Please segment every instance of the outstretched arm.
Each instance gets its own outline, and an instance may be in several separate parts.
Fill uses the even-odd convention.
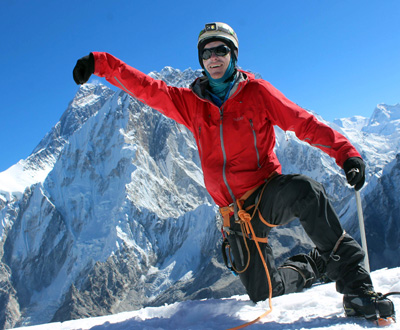
[[[154,79],[147,75],[132,67],[110,54],[102,52],[93,52],[88,55],[78,60],[73,71],[73,78],[77,84],[83,84],[87,82],[92,74],[103,77],[110,83],[123,90],[136,99],[159,111],[167,116],[191,129],[192,123],[192,116],[190,112],[193,107],[189,106],[194,102],[195,97],[188,88],[178,88],[169,86],[163,81]]]
[[[304,141],[315,147],[320,149],[335,159],[337,164],[344,169],[348,183],[353,186],[358,190],[364,185],[365,179],[365,165],[359,153],[346,137],[341,134],[327,125],[321,122],[313,115],[288,99],[279,91],[267,82],[263,82],[264,89],[264,100],[268,110],[268,116],[271,120],[273,124],[277,125],[284,130],[294,131],[299,139]]]

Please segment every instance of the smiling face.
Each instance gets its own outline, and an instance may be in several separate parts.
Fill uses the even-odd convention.
[[[213,79],[217,79],[222,78],[229,65],[231,58],[231,53],[226,54],[228,55],[222,56],[218,56],[214,53],[212,53],[212,55],[209,59],[205,60],[203,60],[203,63],[204,67]],[[204,49],[213,48],[221,45],[225,45],[226,44],[221,41],[215,41],[209,43],[205,45]]]

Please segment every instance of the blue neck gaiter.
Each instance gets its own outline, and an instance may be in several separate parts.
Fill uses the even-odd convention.
[[[235,70],[235,62],[232,57],[229,65],[223,77],[217,79],[213,79],[210,75],[206,69],[205,72],[207,77],[208,77],[211,90],[211,92],[217,96],[222,100],[220,101],[224,101],[225,98],[228,91],[230,90],[231,80],[229,79],[233,74]]]

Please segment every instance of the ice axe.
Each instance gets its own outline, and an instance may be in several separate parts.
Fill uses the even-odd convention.
[[[365,267],[368,272],[370,272],[369,259],[368,255],[367,246],[366,236],[364,222],[362,207],[361,200],[360,192],[356,190],[355,192],[356,198],[357,209],[359,224],[362,247],[365,253],[365,258],[364,263],[365,261]]]

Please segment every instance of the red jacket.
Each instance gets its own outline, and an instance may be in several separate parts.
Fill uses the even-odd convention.
[[[206,188],[219,207],[228,206],[234,199],[239,198],[247,191],[261,184],[273,171],[281,173],[281,166],[274,152],[275,141],[274,124],[286,131],[294,131],[298,138],[322,150],[335,159],[340,167],[350,157],[362,157],[345,137],[328,126],[320,122],[311,114],[292,102],[265,80],[255,79],[252,74],[242,71],[238,71],[238,79],[227,101],[219,109],[209,98],[205,90],[207,83],[206,77],[196,79],[190,88],[182,88],[172,87],[160,80],[156,80],[131,67],[108,53],[94,52],[95,64],[95,74],[106,79],[132,96],[187,127],[194,135],[199,151]]]

